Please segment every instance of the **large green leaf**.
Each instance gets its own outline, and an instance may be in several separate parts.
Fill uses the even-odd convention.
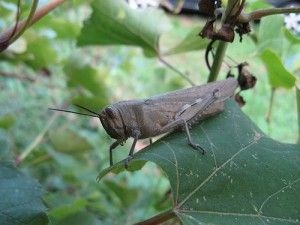
[[[45,212],[46,209],[43,203],[41,198],[42,194],[41,186],[35,181],[27,177],[19,171],[9,163],[1,161],[0,164],[0,194],[1,198],[0,205],[0,221],[1,225],[14,225],[18,224],[27,225],[43,225],[48,224],[48,219]]]
[[[208,119],[192,129],[192,135],[195,141],[207,150],[205,156],[188,146],[185,134],[181,133],[174,133],[160,140],[144,150],[137,153],[129,166],[129,169],[145,161],[151,161],[159,165],[169,178],[173,197],[173,211],[184,224],[220,224],[224,225],[241,224],[300,224],[300,145],[283,144],[269,138],[245,115],[233,101],[228,101],[224,112]],[[124,162],[121,162],[99,174],[100,178],[111,171],[115,172],[124,170]]]
[[[269,49],[267,49],[262,52],[261,57],[266,67],[268,73],[269,81],[270,85],[275,88],[280,87],[290,88],[294,86],[295,84],[296,79],[284,66],[278,55],[273,51]]]
[[[92,5],[92,9],[93,11],[91,16],[85,23],[78,40],[78,46],[93,45],[127,45],[138,46],[144,49],[147,54],[156,55],[159,51],[159,37],[166,27],[166,20],[163,16],[163,13],[155,9],[137,10],[131,9],[125,1],[113,0],[95,0]]]

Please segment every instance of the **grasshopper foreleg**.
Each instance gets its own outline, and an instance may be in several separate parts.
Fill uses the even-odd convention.
[[[114,165],[113,164],[113,156],[112,151],[119,145],[123,145],[123,144],[126,140],[127,139],[123,140],[125,139],[119,139],[117,140],[110,145],[109,152],[109,156],[110,166]]]

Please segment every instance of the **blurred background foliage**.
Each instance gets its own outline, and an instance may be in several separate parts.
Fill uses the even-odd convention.
[[[171,201],[168,195],[169,183],[165,176],[154,164],[148,163],[142,171],[109,176],[97,184],[96,177],[98,172],[108,166],[108,148],[112,141],[105,132],[98,120],[69,114],[53,113],[48,107],[68,108],[78,110],[71,105],[75,103],[98,111],[106,105],[121,100],[136,98],[142,98],[167,91],[190,86],[189,79],[199,85],[207,80],[208,72],[204,60],[204,52],[207,42],[196,35],[207,19],[196,16],[172,15],[160,9],[151,9],[147,13],[139,12],[130,19],[129,27],[139,29],[138,18],[155,32],[145,38],[137,39],[131,29],[127,40],[121,38],[128,30],[120,30],[119,36],[99,36],[100,29],[107,26],[102,32],[109,32],[109,28],[118,24],[110,24],[108,17],[101,17],[101,3],[94,1],[72,0],[67,1],[25,32],[16,42],[0,55],[0,161],[13,161],[25,174],[38,180],[44,189],[43,196],[50,220],[52,224],[129,224],[151,216],[157,212],[170,207]],[[253,24],[253,32],[244,38],[241,44],[238,39],[229,45],[220,78],[224,78],[230,67],[247,60],[250,65],[250,70],[258,79],[257,86],[243,95],[247,102],[243,110],[263,131],[275,139],[284,142],[295,143],[297,139],[297,115],[294,85],[300,70],[300,39],[284,28],[282,16],[274,16],[262,20],[259,24]],[[17,8],[15,1],[3,0],[0,4],[0,30],[2,31],[14,25]],[[127,154],[129,143],[114,153],[115,161],[123,159]],[[274,69],[274,59],[277,65],[275,72],[287,73],[284,80],[274,80],[270,75]],[[31,5],[31,1],[22,1],[21,18],[25,18]],[[166,66],[165,60],[189,77],[186,79]],[[259,6],[261,1],[247,1],[248,10]],[[270,108],[271,92],[275,87],[274,100]],[[117,15],[106,12],[112,17],[122,17],[122,14]],[[139,142],[140,148],[148,144]],[[41,6],[48,1],[40,1]]]

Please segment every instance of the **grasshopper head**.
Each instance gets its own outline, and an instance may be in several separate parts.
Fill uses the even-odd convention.
[[[104,128],[109,135],[110,136],[115,139],[123,139],[126,137],[124,125],[123,120],[119,112],[116,108],[112,106],[108,106],[101,111],[99,115],[99,118]]]

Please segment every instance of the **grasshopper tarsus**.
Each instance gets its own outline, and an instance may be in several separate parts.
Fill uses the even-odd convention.
[[[124,160],[124,164],[126,171],[128,169],[129,163],[134,157],[133,155],[128,155],[128,157]]]
[[[186,132],[188,140],[188,144],[193,148],[196,150],[202,150],[202,155],[206,154],[205,153],[205,150],[198,144],[194,143],[190,134],[189,129],[189,124],[184,120],[183,120],[185,132]]]
[[[196,150],[201,150],[202,155],[206,154],[205,153],[205,150],[198,144],[193,143],[189,142],[188,144],[193,148]]]

